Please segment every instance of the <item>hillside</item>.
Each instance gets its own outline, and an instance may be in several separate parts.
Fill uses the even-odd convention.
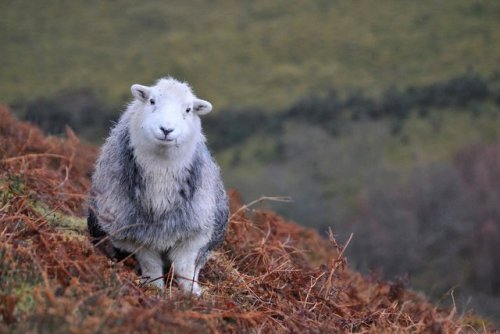
[[[316,93],[327,93],[333,86],[345,91],[366,90],[375,96],[392,86],[420,85],[447,79],[471,69],[487,77],[498,68],[500,49],[500,4],[496,1],[445,0],[364,2],[315,0],[311,1],[233,1],[225,0],[207,1],[157,0],[142,2],[128,0],[117,2],[90,1],[63,3],[56,1],[0,1],[0,44],[3,48],[0,63],[0,102],[11,103],[18,99],[51,97],[65,91],[81,88],[91,89],[107,103],[118,106],[126,101],[130,84],[137,82],[148,84],[153,80],[168,73],[190,82],[200,96],[210,98],[217,110],[255,106],[274,111],[287,107],[298,99]]]
[[[202,272],[200,280],[206,292],[202,299],[194,299],[182,295],[171,281],[166,291],[162,292],[138,286],[132,258],[120,264],[111,262],[92,247],[88,239],[84,220],[85,198],[96,149],[80,143],[71,130],[67,129],[67,139],[44,137],[39,129],[14,119],[6,108],[0,108],[0,162],[2,166],[0,179],[0,332],[45,332],[56,333],[104,331],[108,333],[129,332],[167,331],[188,333],[217,332],[349,332],[472,332],[494,330],[475,315],[458,315],[455,309],[442,309],[432,305],[423,296],[406,289],[404,281],[385,282],[373,277],[363,276],[351,270],[344,255],[345,248],[337,244],[334,238],[325,239],[313,231],[286,221],[272,212],[256,210],[241,204],[235,191],[231,192],[231,218],[224,243]]]

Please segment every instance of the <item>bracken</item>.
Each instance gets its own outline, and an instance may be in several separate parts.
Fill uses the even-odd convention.
[[[46,137],[35,127],[15,120],[6,108],[0,108],[0,250],[0,332],[90,333],[95,332],[117,333],[130,332],[236,333],[255,332],[267,333],[286,332],[316,333],[335,332],[424,332],[428,333],[467,332],[495,332],[475,315],[458,316],[454,309],[440,309],[428,303],[424,297],[406,289],[403,282],[382,282],[373,277],[365,277],[348,269],[347,261],[343,254],[344,247],[338,245],[331,235],[328,241],[315,232],[286,221],[272,212],[254,210],[242,205],[235,191],[230,191],[231,215],[225,241],[200,274],[200,282],[207,293],[200,299],[184,296],[173,281],[170,273],[166,275],[167,286],[164,292],[137,285],[133,258],[115,264],[94,249],[87,238],[72,238],[71,234],[82,236],[81,228],[72,228],[79,220],[58,224],[55,217],[83,216],[90,175],[97,149],[80,143],[71,130],[67,130],[68,139]]]

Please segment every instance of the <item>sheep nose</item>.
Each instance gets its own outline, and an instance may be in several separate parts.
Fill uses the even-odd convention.
[[[170,128],[167,129],[161,126],[160,125],[160,130],[162,131],[165,136],[165,137],[169,135],[167,134],[169,134],[175,130]]]

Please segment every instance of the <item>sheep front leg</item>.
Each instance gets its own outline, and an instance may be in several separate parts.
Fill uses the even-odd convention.
[[[201,249],[206,245],[207,240],[203,237],[191,239],[186,241],[171,251],[170,256],[173,266],[176,279],[180,287],[187,293],[192,293],[197,296],[201,295],[202,291],[198,283],[198,275],[201,267],[197,266],[196,260]]]
[[[138,250],[136,254],[136,258],[140,265],[142,273],[142,279],[143,283],[150,284],[160,289],[164,289],[163,270],[163,264],[161,256],[158,252],[143,248]]]

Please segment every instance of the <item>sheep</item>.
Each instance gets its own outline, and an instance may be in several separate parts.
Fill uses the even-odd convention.
[[[228,199],[221,179],[219,167],[210,154],[202,131],[200,116],[212,111],[212,104],[196,97],[188,84],[169,77],[158,80],[152,87],[135,84],[130,87],[134,98],[111,131],[101,150],[95,166],[89,200],[88,229],[95,245],[109,239],[114,248],[116,257],[133,254],[138,261],[142,274],[142,282],[164,289],[163,268],[172,265],[178,285],[185,291],[199,296],[202,292],[198,282],[198,275],[211,252],[223,240],[228,218]]]

